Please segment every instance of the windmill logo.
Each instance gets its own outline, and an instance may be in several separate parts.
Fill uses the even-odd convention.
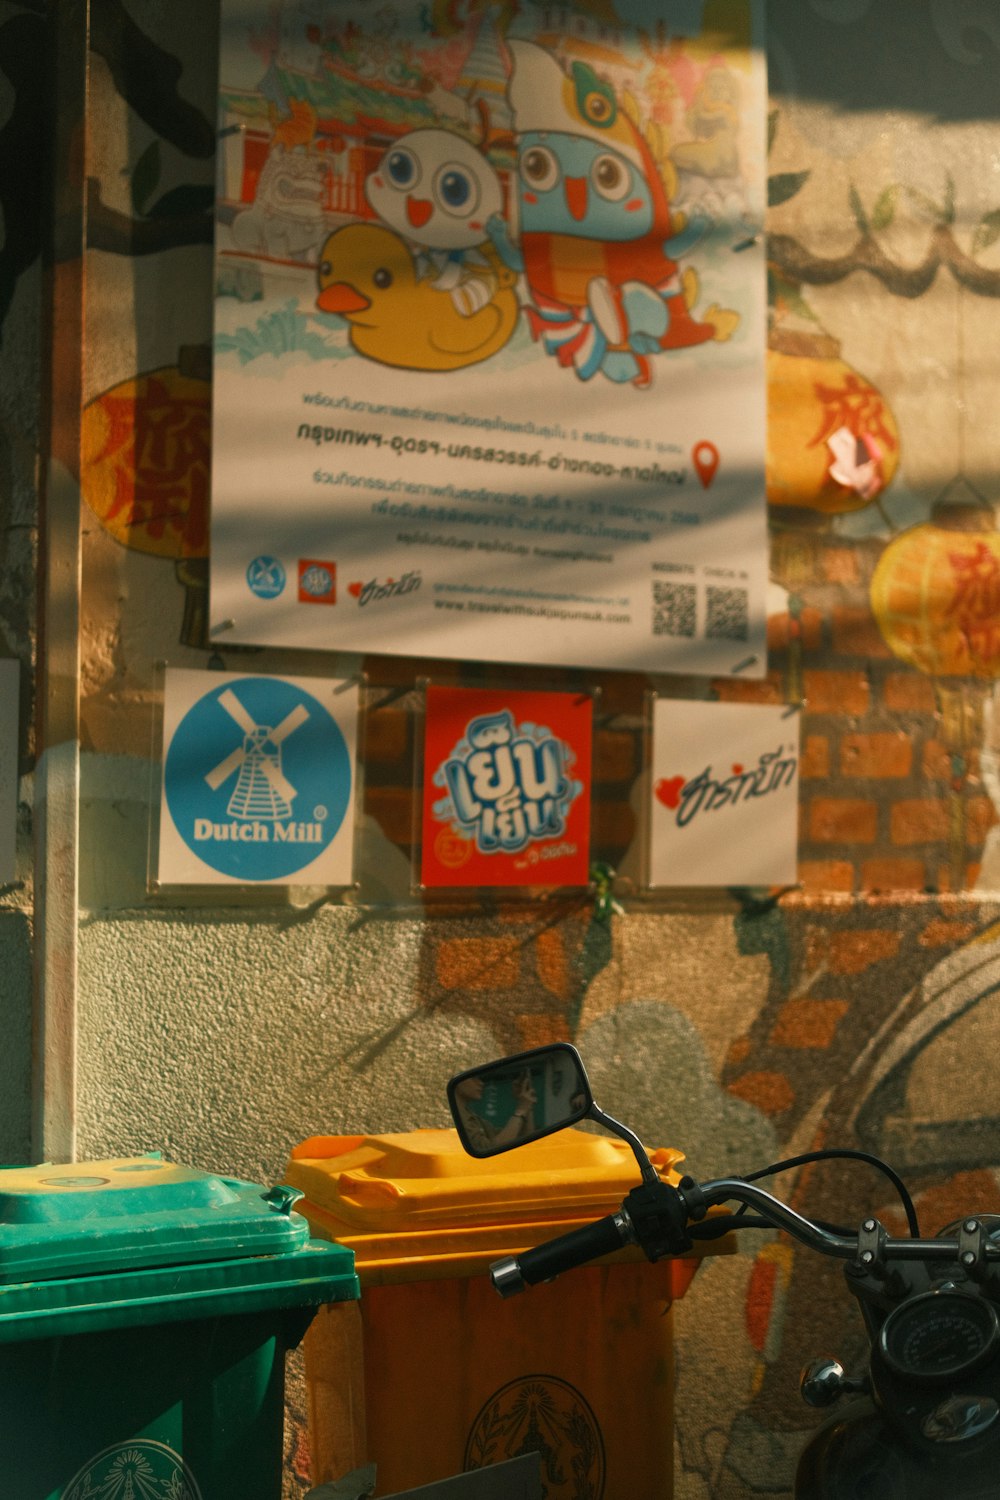
[[[168,820],[168,842],[190,881],[283,882],[308,867],[318,883],[349,884],[353,819],[353,763],[357,693],[333,692],[344,685],[280,677],[240,677],[212,672],[175,671],[168,673],[168,692],[178,695],[169,719],[175,725],[164,750],[163,811]],[[327,860],[321,858],[345,823],[349,825]],[[334,867],[347,869],[346,878],[333,878]],[[164,840],[161,819],[161,865]]]
[[[271,556],[260,555],[249,564],[246,573],[247,586],[253,594],[262,599],[270,599],[278,597],[284,590],[286,579],[284,567],[279,560]]]
[[[291,817],[296,791],[282,772],[282,746],[284,741],[308,720],[308,711],[302,703],[295,706],[275,728],[257,724],[231,689],[225,689],[217,701],[243,731],[243,743],[205,775],[205,780],[213,790],[218,790],[237,772],[237,779],[227,806],[227,813],[234,818],[277,820]]]

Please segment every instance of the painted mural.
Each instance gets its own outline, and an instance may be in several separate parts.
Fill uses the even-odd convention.
[[[593,726],[592,890],[507,904],[496,892],[457,907],[414,895],[414,780],[420,681],[573,690],[581,673],[369,657],[358,888],[346,906],[312,892],[301,906],[241,911],[154,906],[145,878],[150,726],[161,660],[186,668],[235,665],[239,653],[207,643],[212,223],[216,161],[216,7],[191,0],[135,6],[103,0],[92,5],[87,346],[79,450],[62,455],[82,480],[84,505],[84,745],[86,950],[81,991],[81,1151],[91,1156],[159,1146],[202,1165],[279,1179],[288,1147],[310,1131],[375,1132],[445,1124],[444,1078],[484,1055],[565,1037],[581,1046],[600,1102],[653,1143],[683,1148],[694,1173],[742,1171],[825,1145],[857,1146],[884,1156],[907,1178],[926,1230],[1000,1202],[999,1109],[989,1063],[1000,1041],[1000,554],[995,512],[1000,476],[993,407],[1000,357],[1000,193],[995,186],[1000,23],[985,0],[811,0],[769,7],[769,494],[772,579],[767,677],[749,684],[601,672]],[[849,1365],[861,1333],[846,1311],[838,1269],[772,1238],[705,1265],[675,1309],[677,1500],[788,1495],[795,1455],[814,1417],[796,1396],[800,1365],[830,1347]],[[644,748],[648,693],[802,706],[798,882],[791,889],[645,890],[640,833],[650,794]],[[48,6],[6,4],[0,19],[0,180],[6,237],[0,255],[0,333],[6,355],[40,251],[40,231],[15,210],[36,144],[40,102],[32,60],[49,40]],[[268,146],[246,139],[261,211],[240,229],[275,253],[317,258],[308,113],[291,100]],[[781,1189],[800,1211],[850,1224],[871,1210],[897,1224],[895,1203],[860,1165],[826,1164],[786,1174]],[[731,145],[732,102],[721,82],[683,98],[690,171],[722,168]],[[456,81],[485,17],[503,29],[518,1],[434,0]],[[293,1376],[286,1436],[286,1497],[310,1487],[304,1389]],[[638,2],[542,6],[553,28],[643,20]],[[255,669],[346,674],[356,661],[255,652]],[[731,35],[739,0],[674,0],[674,9]],[[130,978],[131,1048],[116,1050],[115,964]],[[370,30],[351,39],[357,68],[385,43],[377,10]],[[209,1088],[201,1076],[213,1048],[226,1060]],[[15,436],[2,415],[0,453]],[[323,1041],[304,1066],[297,1049]]]

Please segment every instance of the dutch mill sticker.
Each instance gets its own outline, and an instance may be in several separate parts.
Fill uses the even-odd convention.
[[[357,692],[353,684],[314,679],[239,676],[234,674],[175,671],[167,672],[164,713],[164,758],[159,873],[163,882],[347,884],[351,880]]]

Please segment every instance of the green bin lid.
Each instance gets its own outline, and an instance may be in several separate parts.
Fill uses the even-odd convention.
[[[268,1188],[167,1162],[157,1152],[135,1157],[61,1165],[0,1169],[0,1286],[186,1264],[227,1261],[241,1257],[288,1256],[308,1245],[310,1233],[307,1221],[291,1209],[302,1193],[286,1186]]]
[[[183,1266],[162,1266],[121,1273],[94,1274],[14,1284],[0,1284],[0,1345],[172,1323],[200,1321],[231,1314],[291,1314],[296,1318],[321,1304],[355,1300],[361,1295],[352,1250],[339,1245],[311,1240],[291,1254],[247,1257]]]

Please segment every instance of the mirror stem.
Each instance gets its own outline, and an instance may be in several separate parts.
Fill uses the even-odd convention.
[[[632,1130],[601,1110],[597,1104],[593,1103],[586,1116],[603,1125],[628,1143],[632,1150],[638,1164],[644,1182],[648,1184],[658,1183],[660,1179],[647,1154],[639,1138]]]

